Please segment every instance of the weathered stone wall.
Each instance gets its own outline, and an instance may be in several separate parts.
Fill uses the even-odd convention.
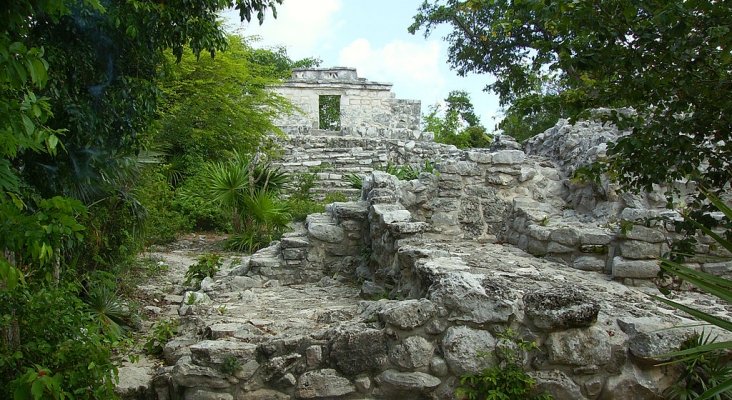
[[[392,84],[374,82],[357,77],[356,70],[351,68],[329,68],[325,69],[308,69],[294,70],[292,78],[274,90],[290,100],[301,112],[281,116],[275,124],[289,134],[303,134],[319,128],[319,95],[335,95],[340,96],[341,135],[375,138],[385,138],[409,140],[418,140],[424,137],[420,129],[421,115],[421,103],[417,100],[396,99],[391,90]]]
[[[285,171],[294,174],[316,171],[318,180],[314,193],[318,195],[333,192],[341,192],[353,198],[358,197],[359,191],[352,189],[344,175],[353,174],[364,176],[376,169],[382,168],[388,164],[422,166],[426,160],[435,162],[461,156],[457,148],[428,141],[421,141],[332,135],[321,131],[312,131],[307,135],[291,135],[280,142],[283,149],[283,157],[275,163],[282,166]]]
[[[600,188],[568,181],[565,167],[544,156],[528,155],[517,149],[460,150],[410,142],[355,141],[351,138],[324,137],[295,145],[289,157],[302,158],[286,168],[303,168],[330,160],[333,175],[352,165],[364,174],[375,160],[421,161],[427,156],[437,160],[439,174],[422,173],[418,179],[406,183],[378,170],[367,175],[359,201],[331,204],[326,213],[309,216],[304,226],[251,257],[222,277],[183,297],[195,296],[193,304],[183,300],[179,312],[190,335],[170,342],[165,349],[168,366],[161,370],[154,384],[157,398],[210,399],[452,399],[460,376],[502,363],[497,357],[480,357],[507,344],[499,336],[509,328],[538,347],[527,355],[522,365],[537,380],[537,390],[548,392],[558,399],[659,399],[681,373],[676,366],[656,366],[666,360],[659,356],[675,348],[692,333],[689,316],[651,301],[658,289],[645,287],[658,270],[656,259],[674,235],[663,225],[651,226],[620,224],[664,212],[654,206],[654,194],[629,197],[615,193],[611,185]],[[710,262],[715,255],[730,257],[702,241],[694,266],[714,273],[727,274],[732,268],[732,262]],[[726,315],[726,306],[699,293],[685,291],[684,296],[709,313]],[[231,376],[220,371],[231,357],[242,367]],[[291,314],[276,308],[278,296],[290,296]],[[341,284],[357,282],[364,301],[355,303],[352,286]],[[215,315],[218,304],[230,305],[231,315]],[[319,154],[327,148],[335,149],[327,157]]]
[[[166,345],[167,369],[156,379],[158,392],[187,399],[321,399],[451,399],[461,376],[501,362],[496,356],[480,357],[506,344],[499,335],[509,327],[521,338],[537,343],[538,348],[527,355],[523,365],[538,382],[537,390],[547,391],[559,399],[660,399],[663,390],[674,382],[680,371],[674,366],[658,366],[660,355],[677,347],[692,331],[688,329],[671,329],[691,322],[683,314],[663,309],[649,301],[645,292],[607,279],[601,274],[568,268],[547,259],[534,257],[515,247],[453,235],[436,235],[440,232],[431,222],[417,221],[414,214],[401,203],[406,187],[439,185],[439,177],[424,175],[418,181],[402,182],[387,174],[376,172],[368,178],[361,201],[329,205],[327,213],[309,216],[304,228],[286,236],[210,286],[208,294],[225,294],[224,288],[237,288],[246,301],[252,294],[241,289],[281,285],[287,286],[272,289],[283,293],[311,281],[336,296],[344,295],[333,280],[362,282],[361,293],[366,299],[395,298],[361,302],[355,307],[322,308],[311,320],[319,329],[303,330],[297,318],[278,322],[249,319],[236,323],[237,309],[232,307],[233,317],[210,323],[212,303],[203,292],[195,295],[203,300],[195,305],[181,304],[181,316],[204,331],[205,340],[180,339]],[[234,357],[242,367],[233,377],[220,372],[227,358]],[[708,311],[719,312],[718,304],[693,292],[687,294],[710,306]],[[269,338],[267,331],[280,333]]]

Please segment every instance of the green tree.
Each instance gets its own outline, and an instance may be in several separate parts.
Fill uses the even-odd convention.
[[[0,23],[0,398],[114,398],[115,366],[110,357],[116,338],[101,318],[111,315],[112,308],[101,308],[83,300],[91,293],[85,290],[81,279],[93,279],[94,274],[82,274],[94,266],[87,248],[111,243],[110,228],[129,216],[136,206],[130,195],[133,179],[126,173],[135,160],[141,133],[146,131],[156,108],[158,71],[167,49],[181,59],[184,48],[191,48],[194,54],[218,52],[226,47],[226,38],[218,23],[216,12],[235,3],[227,0],[179,1],[158,2],[110,0],[102,4],[96,0],[22,0],[4,3]],[[277,4],[282,0],[238,0],[241,16],[249,20],[254,12],[262,20],[264,10]],[[133,234],[122,229],[122,236]]]
[[[680,179],[691,178],[715,190],[725,187],[732,179],[729,161],[732,155],[732,99],[727,95],[732,87],[732,37],[729,33],[732,10],[726,2],[694,0],[651,1],[617,0],[598,2],[563,0],[538,1],[484,0],[424,1],[408,30],[413,33],[423,28],[427,36],[439,25],[447,23],[453,30],[445,37],[449,45],[449,63],[460,74],[485,72],[498,78],[486,87],[500,96],[501,104],[510,107],[528,96],[552,96],[547,100],[558,104],[547,108],[549,113],[578,117],[590,109],[600,107],[632,107],[637,113],[630,115],[614,113],[610,118],[623,128],[631,128],[633,133],[609,147],[609,168],[625,189],[650,189],[653,183],[670,183]]]
[[[201,163],[222,160],[228,150],[236,149],[243,153],[252,153],[264,147],[275,147],[266,140],[272,134],[281,134],[281,130],[273,122],[277,115],[292,111],[292,106],[286,99],[266,88],[280,82],[281,73],[275,57],[263,57],[269,51],[252,49],[246,41],[236,36],[228,36],[227,50],[215,58],[197,59],[194,54],[184,55],[178,62],[172,57],[168,57],[160,83],[162,99],[157,121],[150,137],[150,146],[162,148],[168,173],[180,177],[190,176],[200,169]],[[276,57],[285,57],[281,53]]]
[[[469,148],[486,147],[490,145],[492,139],[486,132],[474,110],[474,107],[466,91],[451,91],[446,98],[444,109],[438,104],[431,106],[423,121],[423,131],[432,132],[436,142],[454,145],[459,148]]]
[[[272,75],[281,79],[286,79],[291,77],[292,70],[298,68],[308,68],[319,67],[322,63],[321,59],[314,57],[309,57],[298,60],[292,60],[288,54],[285,46],[278,46],[271,49],[251,49],[247,56],[250,62],[270,69]]]

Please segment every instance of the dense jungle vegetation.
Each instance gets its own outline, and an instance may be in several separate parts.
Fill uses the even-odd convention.
[[[306,176],[293,183],[300,190],[286,202],[277,195],[287,177],[268,164],[274,150],[266,134],[280,132],[272,123],[274,114],[291,110],[291,104],[264,88],[289,75],[292,67],[317,65],[318,59],[291,60],[283,49],[255,50],[243,39],[226,35],[217,19],[218,11],[237,5],[242,19],[263,21],[265,9],[274,9],[282,0],[206,0],[194,2],[23,0],[4,4],[0,16],[0,230],[0,398],[111,399],[117,372],[112,352],[126,347],[125,326],[135,326],[134,315],[120,298],[119,278],[129,270],[133,256],[148,244],[170,241],[180,232],[203,228],[233,232],[231,246],[251,251],[275,238],[290,220],[318,208],[306,193],[313,180]]]
[[[17,0],[5,3],[0,11],[0,398],[112,399],[116,368],[112,353],[128,344],[123,327],[134,324],[134,314],[119,301],[119,279],[130,267],[130,260],[145,245],[172,240],[177,233],[195,229],[228,231],[230,248],[252,251],[281,234],[287,223],[320,207],[308,195],[313,176],[288,177],[269,163],[277,153],[268,133],[279,133],[271,118],[292,106],[264,88],[289,75],[290,68],[318,65],[318,59],[291,60],[283,49],[256,50],[242,38],[227,36],[217,21],[217,12],[236,5],[243,20],[264,20],[264,11],[276,8],[283,0],[167,0]],[[561,117],[579,118],[595,107],[632,108],[634,113],[612,113],[610,120],[634,132],[611,147],[604,169],[627,190],[648,189],[655,184],[693,178],[711,196],[730,188],[732,148],[732,34],[732,12],[725,1],[686,1],[451,0],[423,3],[409,31],[430,33],[437,24],[449,24],[450,64],[460,73],[491,73],[498,79],[488,87],[500,95],[507,114],[501,128],[520,139],[542,131]],[[427,128],[441,141],[464,147],[487,145],[490,140],[464,92],[451,92],[442,115],[434,107],[426,117]],[[720,204],[700,191],[696,203],[688,205],[691,219]],[[286,201],[279,195],[287,181],[294,189]],[[723,295],[731,288],[715,282]]]

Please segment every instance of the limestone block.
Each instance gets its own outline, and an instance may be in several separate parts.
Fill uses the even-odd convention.
[[[555,364],[579,366],[596,365],[603,365],[610,362],[612,355],[612,348],[609,342],[608,334],[603,329],[596,327],[580,328],[553,332],[548,335],[546,343],[547,353],[550,362]]]
[[[447,376],[449,372],[447,364],[443,358],[438,356],[434,356],[430,361],[429,366],[429,371],[434,375],[439,377],[443,377]]]
[[[652,324],[636,323],[633,319],[620,317],[617,322],[622,331],[629,335],[628,348],[630,353],[636,361],[647,366],[652,366],[664,362],[669,361],[671,357],[659,357],[659,356],[679,349],[683,342],[693,335],[693,331],[691,328],[682,330],[678,329],[668,330],[658,329],[659,326],[664,326],[659,322]]]
[[[527,373],[536,380],[535,390],[536,393],[546,393],[552,395],[554,399],[572,399],[576,400],[585,399],[581,392],[580,387],[569,377],[564,373],[560,371],[532,371]]]
[[[715,275],[730,278],[732,275],[732,261],[728,261],[726,262],[720,262],[704,263],[701,267],[702,271]]]
[[[443,354],[448,365],[453,374],[458,376],[477,373],[488,367],[498,363],[493,351],[497,342],[495,338],[488,331],[475,329],[464,326],[453,326],[448,329],[443,337],[442,346]]]
[[[260,389],[255,391],[247,392],[242,392],[236,395],[236,400],[288,400],[292,398],[288,395],[278,391],[267,389]]]
[[[200,290],[204,291],[205,292],[209,292],[213,290],[214,288],[214,283],[213,278],[209,277],[211,276],[206,276],[200,283]]]
[[[371,388],[372,384],[371,379],[367,376],[362,376],[364,377],[359,377],[354,380],[354,384],[356,388],[360,393],[364,393],[368,392]]]
[[[206,328],[206,331],[211,339],[215,340],[234,336],[236,332],[240,330],[244,324],[240,323],[216,323],[218,324],[213,324]]]
[[[302,374],[298,380],[295,392],[296,398],[307,399],[337,399],[348,395],[356,391],[355,387],[347,378],[340,376],[334,369],[323,369],[321,370],[309,371]]]
[[[523,162],[526,157],[526,155],[523,151],[519,150],[503,150],[492,154],[492,162],[495,164],[519,164]]]
[[[401,301],[379,312],[379,318],[386,323],[394,326],[400,329],[411,330],[424,324],[436,315],[436,309],[433,303],[427,299],[421,299],[417,300],[411,300]]]
[[[329,243],[340,243],[344,238],[344,231],[342,227],[335,225],[331,223],[309,223],[307,226],[309,235],[319,240]]]
[[[305,258],[307,252],[307,248],[284,248],[282,251],[283,259],[288,260],[301,260]]]
[[[550,239],[555,242],[565,245],[570,246],[575,246],[579,244],[580,237],[578,232],[576,229],[569,227],[566,227],[553,230],[550,235]]]
[[[660,243],[650,243],[637,240],[625,240],[620,243],[620,254],[627,259],[651,259],[660,257],[662,246]]]
[[[449,212],[435,211],[432,216],[431,221],[433,225],[442,226],[453,226],[458,225],[458,212]]]
[[[440,379],[428,374],[420,372],[399,372],[395,370],[389,369],[380,374],[376,379],[377,383],[388,393],[393,392],[405,392],[407,393],[422,392],[435,388],[441,384]]]
[[[486,184],[489,185],[508,186],[514,183],[515,179],[513,176],[502,173],[488,173],[486,176]]]
[[[600,306],[588,296],[574,287],[555,287],[548,289],[540,289],[529,292],[523,296],[526,316],[540,329],[550,330],[565,329],[590,326],[596,321]]]
[[[576,258],[575,258],[572,264],[573,268],[586,271],[591,271],[602,272],[605,270],[606,264],[604,257],[598,256],[581,256]]]
[[[547,253],[558,254],[567,253],[571,253],[575,251],[577,249],[552,241],[550,241],[547,245]]]
[[[528,230],[528,235],[533,238],[540,241],[545,241],[549,240],[552,230],[547,227],[539,225],[529,225]],[[525,224],[525,219],[524,222]]]
[[[622,257],[613,257],[612,273],[613,277],[620,278],[655,278],[660,270],[659,265],[657,260],[629,260]]]
[[[248,360],[253,359],[257,346],[253,344],[233,341],[221,340],[203,340],[191,346],[190,347],[192,361],[197,365],[215,367],[221,365],[229,357],[236,357],[238,361],[242,364]]]
[[[630,372],[625,372],[618,376],[611,376],[606,383],[600,397],[605,400],[625,400],[629,399],[638,400],[660,400],[664,399],[651,388],[656,386],[657,382],[646,377],[640,376],[636,370]]]
[[[665,234],[658,229],[656,229],[638,225],[635,225],[629,230],[624,234],[625,235],[621,234],[622,237],[633,240],[637,240],[645,242],[654,243],[659,243],[665,241]]]
[[[192,364],[190,357],[182,357],[174,367],[172,373],[175,384],[179,386],[191,388],[202,388],[225,389],[231,386],[230,382],[225,379],[224,375],[215,369],[208,367]]]
[[[514,313],[513,297],[511,291],[506,288],[506,284],[496,279],[483,279],[483,277],[465,272],[451,272],[443,274],[430,286],[427,297],[437,305],[443,307],[448,311],[450,320],[457,321],[471,322],[481,324],[488,322],[507,322]]]
[[[469,161],[458,161],[456,165],[457,173],[462,176],[477,176],[482,175],[482,171],[475,162]]]
[[[488,164],[492,163],[492,157],[491,153],[476,150],[472,150],[467,152],[468,160],[481,164]]]
[[[308,367],[313,368],[319,366],[322,361],[323,356],[322,353],[322,347],[318,345],[312,345],[306,349],[306,362]]]
[[[184,400],[233,400],[233,396],[229,393],[219,392],[215,392],[202,389],[191,389],[186,391],[184,396]]]
[[[190,357],[190,351],[188,346],[197,342],[199,339],[186,339],[174,338],[166,343],[163,348],[163,357],[165,361],[168,365],[175,365],[181,358],[185,356]]]
[[[530,238],[528,238],[526,246],[526,251],[531,254],[535,256],[543,256],[547,254],[547,246],[546,242],[541,241]]]
[[[346,329],[337,333],[333,339],[330,355],[331,362],[342,372],[350,376],[382,369],[388,363],[388,352],[386,335],[382,330],[370,329],[365,329],[356,327],[352,329]]]
[[[411,370],[425,367],[429,365],[434,351],[434,347],[432,343],[420,336],[410,336],[394,346],[390,352],[390,359],[392,363],[404,370]]]
[[[296,236],[289,237],[285,236],[287,237],[283,237],[280,244],[283,249],[294,248],[304,248],[309,246],[309,242],[306,237]]]

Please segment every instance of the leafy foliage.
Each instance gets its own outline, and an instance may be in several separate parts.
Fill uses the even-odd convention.
[[[268,51],[252,49],[247,42],[237,36],[228,36],[227,41],[227,51],[217,55],[216,59],[199,59],[193,55],[184,55],[177,64],[172,57],[166,58],[166,67],[162,69],[162,102],[157,120],[148,145],[161,152],[164,165],[172,183],[178,184],[181,178],[191,176],[205,162],[224,161],[226,152],[235,149],[243,154],[253,153],[260,149],[272,149],[276,146],[267,138],[270,133],[282,133],[273,122],[276,115],[288,112],[293,108],[285,98],[266,88],[279,82],[280,72],[276,65],[259,63],[273,61],[263,55]]]
[[[525,124],[540,129],[556,115],[578,117],[588,110],[600,107],[632,107],[636,114],[614,113],[608,118],[623,128],[631,128],[633,133],[608,148],[609,167],[625,189],[651,189],[652,185],[690,178],[715,191],[727,187],[732,178],[729,162],[732,155],[732,99],[727,95],[732,87],[732,37],[729,24],[732,9],[724,2],[674,0],[659,2],[620,0],[593,2],[558,0],[552,2],[496,0],[436,0],[423,3],[409,28],[413,34],[422,28],[427,36],[439,25],[447,23],[453,30],[445,37],[449,45],[449,63],[459,74],[488,73],[497,78],[485,88],[498,94],[502,105],[535,110]],[[522,114],[508,110],[508,115],[518,118]]]
[[[377,169],[395,176],[399,179],[408,181],[410,180],[417,179],[422,172],[426,172],[432,174],[439,174],[435,167],[434,163],[426,159],[424,164],[422,167],[409,165],[397,165],[389,162],[384,166]]]
[[[513,331],[508,329],[499,336],[503,342],[496,350],[498,356],[502,360],[501,364],[486,368],[477,374],[470,374],[462,376],[456,394],[459,398],[474,400],[505,400],[524,399],[549,400],[554,398],[546,393],[534,394],[535,380],[524,371],[523,360],[526,353],[536,348],[536,343],[517,338]]]
[[[0,331],[5,334],[0,346],[0,387],[5,398],[12,398],[13,392],[22,393],[39,389],[39,385],[65,396],[83,399],[114,398],[114,384],[116,377],[116,367],[111,360],[111,348],[114,342],[99,329],[98,321],[90,311],[89,307],[80,299],[78,285],[65,283],[57,287],[43,285],[31,287],[25,286],[12,292],[0,292],[0,300],[3,306],[0,316]],[[54,386],[47,388],[45,379],[46,375],[54,378]]]
[[[165,344],[176,335],[178,328],[178,323],[177,319],[171,319],[169,320],[160,320],[155,323],[152,328],[148,339],[143,346],[146,353],[151,355],[158,356],[162,355]]]
[[[459,148],[471,148],[488,147],[492,141],[486,130],[481,124],[478,117],[474,112],[474,108],[467,92],[463,91],[451,91],[445,101],[445,110],[438,104],[431,106],[428,114],[424,116],[423,131],[432,132],[436,142],[454,145]]]
[[[711,387],[717,386],[732,375],[732,370],[722,351],[717,350],[702,354],[696,354],[691,358],[680,358],[678,362],[683,368],[680,378],[663,393],[672,400],[689,400],[696,399]],[[686,350],[708,345],[716,341],[710,334],[702,332],[693,336],[682,344],[680,350]],[[728,392],[718,394],[711,398],[719,400],[725,400],[732,399],[732,394]]]
[[[322,60],[314,57],[309,57],[298,60],[292,60],[287,53],[286,47],[282,46],[278,46],[270,49],[252,49],[247,53],[248,60],[253,63],[269,69],[268,75],[281,79],[286,79],[291,77],[292,70],[298,68],[309,68],[318,67],[322,64]]]
[[[319,130],[339,131],[341,128],[340,101],[340,95],[319,95]]]
[[[141,133],[147,132],[158,105],[158,77],[168,49],[180,60],[188,46],[197,57],[202,52],[213,54],[225,48],[228,42],[217,21],[217,12],[236,3],[228,0],[154,2],[112,0],[101,3],[97,0],[21,0],[4,3],[0,19],[0,222],[0,398],[38,398],[115,399],[116,368],[111,359],[112,350],[117,344],[119,319],[125,313],[113,287],[90,280],[83,285],[77,280],[99,268],[111,269],[140,245],[143,209],[133,195]],[[278,0],[237,0],[242,17],[249,20],[256,13],[261,22],[265,10],[282,2]]]
[[[688,396],[697,400],[728,398],[732,388],[732,371],[726,363],[720,364],[716,361],[719,351],[729,351],[732,347],[732,341],[718,342],[710,341],[708,337],[700,336],[696,342],[688,343],[688,348],[668,355],[675,357],[675,362],[684,364],[685,374],[683,384],[675,388],[675,392],[681,398]],[[704,272],[692,269],[670,259],[664,259],[661,263],[661,276],[668,274],[679,278],[716,297],[727,304],[732,304],[732,281]],[[683,304],[658,296],[654,296],[657,300],[683,311],[700,320],[732,333],[732,322],[728,318],[718,317]],[[732,243],[698,222],[695,224],[706,234],[712,237],[720,246],[732,253]],[[732,209],[713,194],[704,192],[710,202],[729,219],[732,219]],[[662,289],[663,294],[669,294],[668,289]],[[704,393],[698,394],[702,389]]]
[[[209,254],[204,254],[198,257],[198,262],[190,266],[185,274],[186,279],[184,283],[185,285],[189,285],[194,282],[200,283],[204,278],[209,277],[213,278],[218,271],[222,264],[221,256],[215,253],[207,253]]]
[[[348,182],[351,187],[357,189],[362,189],[363,183],[363,176],[360,175],[355,173],[350,173],[346,175],[345,174],[345,178]]]

